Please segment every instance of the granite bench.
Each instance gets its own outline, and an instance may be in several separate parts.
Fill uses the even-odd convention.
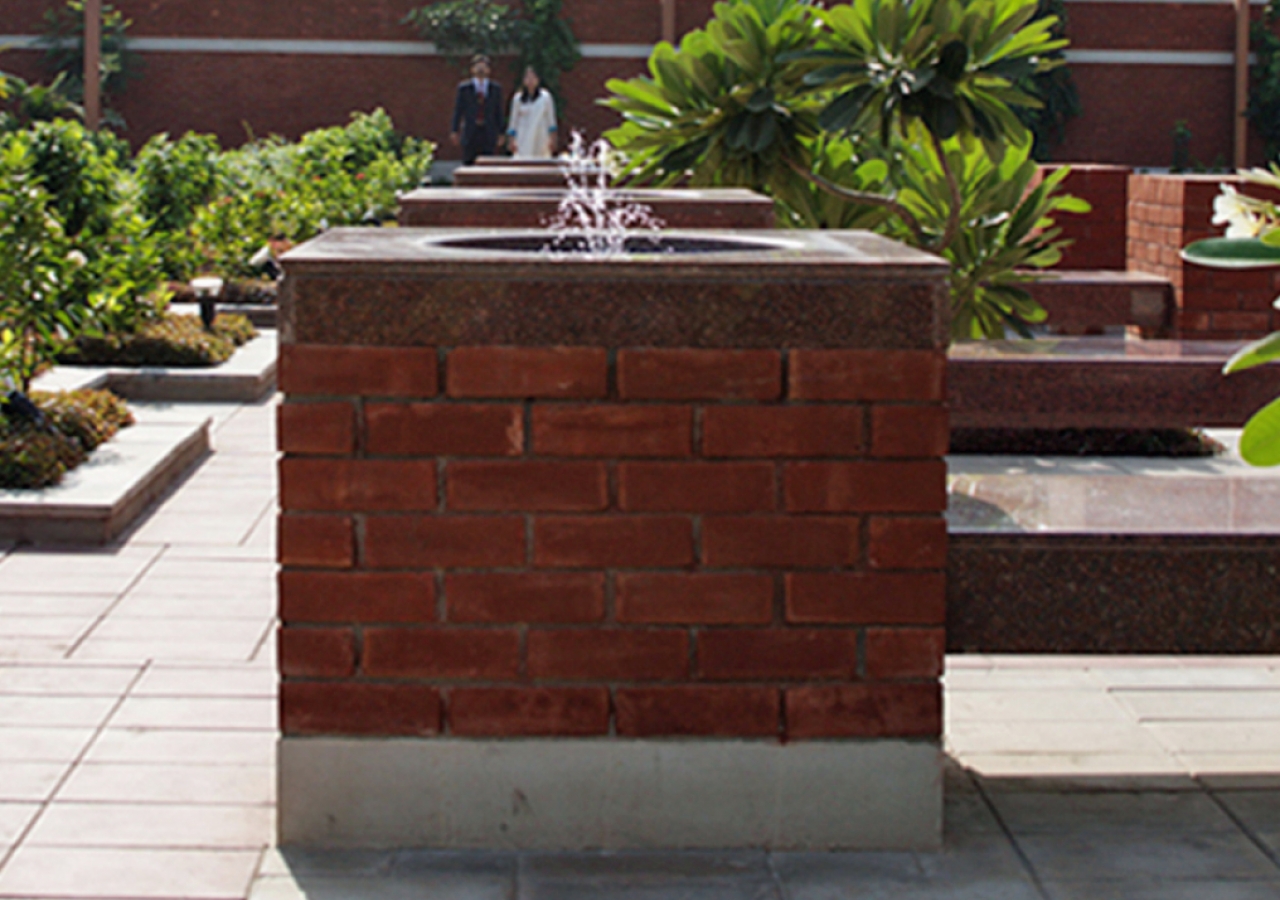
[[[1163,337],[1171,334],[1176,310],[1172,285],[1164,278],[1144,272],[1080,270],[1051,270],[1025,287],[1048,313],[1047,325],[1053,333],[1068,335],[1101,334],[1110,327],[1127,326],[1136,328],[1146,337]]]

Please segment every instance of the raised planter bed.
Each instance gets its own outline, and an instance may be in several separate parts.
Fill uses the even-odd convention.
[[[239,348],[228,361],[218,366],[203,369],[148,367],[139,368],[58,366],[38,379],[35,386],[41,390],[67,390],[87,388],[104,388],[130,400],[161,400],[173,402],[251,402],[262,398],[274,390],[276,378],[277,333],[272,330],[263,330],[258,337]]]
[[[209,417],[195,416],[185,422],[152,413],[144,407],[134,408],[136,422],[94,451],[87,461],[65,475],[61,484],[39,490],[0,490],[0,540],[39,543],[107,544],[125,531],[151,504],[211,450]]]

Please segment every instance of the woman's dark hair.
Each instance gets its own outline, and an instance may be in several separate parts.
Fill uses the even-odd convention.
[[[531,103],[537,98],[543,88],[541,75],[532,66],[528,66],[522,76],[520,91],[520,98],[522,103]],[[523,82],[523,76],[529,71],[533,71],[539,82],[537,90],[531,93],[528,88]]]

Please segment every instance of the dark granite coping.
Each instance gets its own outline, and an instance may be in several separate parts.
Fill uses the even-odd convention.
[[[1139,364],[1222,364],[1243,345],[1246,341],[1136,340],[1119,337],[1099,336],[1095,337],[1068,337],[1021,340],[967,341],[952,344],[948,357],[954,361],[980,360],[992,363],[1006,362],[1077,363],[1083,361],[1106,361]]]
[[[505,204],[514,201],[558,201],[568,194],[567,188],[543,187],[445,187],[416,189],[399,195],[400,204],[438,203]],[[611,192],[610,199],[616,203],[637,203],[702,204],[709,203],[773,207],[773,199],[744,188],[653,189],[649,188],[618,188]]]
[[[945,260],[868,232],[752,231],[748,237],[731,230],[671,230],[660,232],[663,236],[743,242],[742,252],[673,254],[661,253],[614,257],[575,254],[549,255],[491,250],[459,249],[443,246],[445,241],[491,237],[546,237],[547,231],[528,229],[454,228],[442,229],[414,228],[376,229],[338,227],[288,252],[281,261],[289,275],[348,274],[363,268],[380,277],[429,273],[435,277],[484,275],[488,279],[528,280],[532,275],[542,280],[600,278],[652,279],[656,280],[699,279],[703,273],[714,272],[717,280],[753,281],[803,272],[804,280],[844,279],[871,268],[875,280],[942,279],[948,270]]]

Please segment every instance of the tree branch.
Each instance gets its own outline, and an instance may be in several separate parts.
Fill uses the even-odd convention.
[[[954,173],[951,168],[941,141],[932,130],[926,128],[929,132],[934,149],[947,182],[951,197],[951,203],[946,226],[942,236],[932,249],[940,251],[948,247],[955,237],[959,227],[961,210],[963,202],[959,186]]]
[[[891,197],[875,193],[846,188],[817,174],[788,156],[784,156],[785,163],[797,174],[808,182],[833,195],[851,201],[868,205],[883,207],[898,217],[912,233],[916,240],[918,246],[927,248],[929,243],[919,222],[911,212]]]

